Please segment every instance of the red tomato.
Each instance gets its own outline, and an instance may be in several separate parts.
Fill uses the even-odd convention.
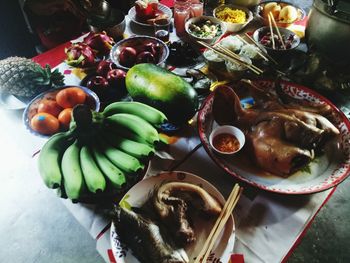
[[[57,117],[62,110],[62,107],[58,105],[56,101],[47,99],[42,99],[44,100],[41,100],[38,106],[38,110],[36,110],[40,113],[41,112],[48,113],[56,117]]]
[[[58,115],[58,119],[61,126],[62,127],[67,130],[68,130],[72,116],[72,108],[66,108]]]
[[[38,113],[32,117],[31,121],[31,125],[32,129],[42,134],[46,135],[50,135],[55,133],[59,131],[59,122],[57,118],[50,114],[41,112],[43,113]]]
[[[73,108],[75,105],[84,103],[86,99],[86,93],[81,89],[77,87],[69,87],[71,88],[66,88],[60,91],[56,94],[56,100],[59,105],[64,108]]]

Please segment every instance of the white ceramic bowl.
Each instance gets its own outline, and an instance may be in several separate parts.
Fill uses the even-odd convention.
[[[209,49],[208,49],[203,52],[203,56],[205,60],[209,67],[210,68],[218,70],[226,70],[225,61],[224,59],[217,55],[216,54],[215,52]]]
[[[248,68],[248,67],[240,65],[241,64],[236,64],[233,62],[229,61],[225,61],[226,70],[231,80],[237,80],[239,79],[247,72]],[[240,58],[244,61],[251,65],[252,65],[252,61],[250,58],[241,56]]]
[[[137,17],[136,16],[136,9],[134,5],[129,11],[128,13],[128,17],[129,17],[131,21],[140,26],[147,27],[153,27],[153,25],[142,21],[138,21]],[[162,12],[166,15],[167,15],[169,19],[171,19],[173,15],[173,14],[172,10],[168,7],[164,5],[160,4],[158,4],[158,10]],[[121,0],[120,2],[122,2]],[[133,2],[135,2],[134,0]]]
[[[211,133],[209,137],[209,142],[211,146],[217,153],[225,155],[229,155],[234,154],[241,150],[245,143],[245,136],[242,131],[238,128],[234,126],[226,125],[222,125],[224,126],[219,126],[214,129]],[[225,152],[221,151],[214,147],[213,142],[214,138],[218,135],[220,134],[224,134],[225,133],[230,134],[236,137],[239,142],[239,148],[235,151],[229,152]]]
[[[227,29],[226,25],[223,22],[216,18],[211,16],[197,16],[199,17],[194,17],[189,19],[185,24],[185,29],[189,37],[193,39],[193,40],[202,41],[206,43],[211,44],[215,42],[215,41],[219,39],[226,33]],[[218,35],[214,37],[211,37],[203,38],[195,36],[190,30],[189,28],[191,24],[195,24],[201,21],[207,21],[205,20],[210,20],[213,24],[217,24],[220,25],[221,29],[221,33]]]
[[[223,21],[227,28],[227,32],[234,33],[232,32],[237,32],[241,30],[245,27],[251,22],[253,18],[253,14],[252,13],[248,8],[241,6],[229,4],[225,5],[222,5],[218,7],[213,10],[213,16],[219,20],[216,15],[218,11],[220,11],[226,7],[228,7],[232,9],[238,9],[244,11],[246,14],[246,21],[243,23],[235,23]]]

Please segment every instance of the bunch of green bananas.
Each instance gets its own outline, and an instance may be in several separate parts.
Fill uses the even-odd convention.
[[[73,201],[77,201],[83,196],[87,194],[103,192],[109,189],[119,189],[133,179],[137,173],[144,169],[145,164],[155,151],[155,146],[159,140],[158,127],[167,120],[165,114],[150,106],[137,102],[116,102],[107,106],[102,113],[92,112],[88,109],[85,113],[86,108],[74,108],[70,131],[54,134],[45,144],[41,150],[38,162],[40,174],[48,188],[57,188]]]

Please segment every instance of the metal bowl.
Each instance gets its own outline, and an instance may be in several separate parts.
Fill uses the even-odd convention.
[[[41,100],[44,99],[55,99],[57,93],[61,90],[71,87],[77,87],[81,89],[88,95],[86,100],[86,104],[93,110],[95,111],[99,111],[100,107],[100,101],[98,97],[94,92],[87,88],[83,86],[75,85],[66,85],[68,86],[64,86],[48,90],[38,95],[28,104],[23,113],[23,121],[25,126],[29,132],[37,136],[45,138],[48,138],[52,135],[45,135],[33,130],[30,124],[32,118],[37,112],[38,106]]]
[[[300,42],[300,38],[292,31],[285,28],[278,28],[282,36],[283,35],[287,37],[287,38],[292,35],[293,36],[293,40],[291,44],[291,47],[287,49],[273,49],[260,43],[260,35],[271,31],[269,27],[262,27],[254,31],[253,35],[253,39],[265,48],[270,54],[275,55],[284,54],[293,50],[299,46]]]
[[[226,5],[222,5],[218,7],[213,10],[213,15],[216,19],[216,13],[220,11],[226,7],[233,9],[238,9],[244,11],[246,15],[246,21],[243,23],[235,23],[223,21],[226,24],[227,28],[227,32],[231,32],[231,33],[240,31],[241,30],[247,26],[253,19],[253,15],[251,11],[247,8],[242,6],[236,5],[228,4]]]
[[[106,31],[107,35],[108,35],[115,39],[122,36],[123,35],[126,28],[126,21],[124,13],[120,10],[116,9],[111,9],[111,11],[108,17],[101,17],[96,15],[92,15],[87,19],[87,23],[91,32],[97,32]]]
[[[228,0],[224,3],[237,5],[241,6],[248,7],[248,8],[253,7],[259,4],[260,2],[260,0]]]
[[[117,67],[125,70],[129,70],[129,67],[124,66],[120,64],[119,56],[122,49],[122,48],[127,47],[135,47],[144,43],[153,42],[153,43],[157,43],[161,45],[161,49],[159,58],[157,63],[156,64],[160,66],[164,64],[169,55],[169,49],[167,45],[162,41],[154,37],[146,36],[140,35],[142,36],[135,36],[124,39],[116,43],[112,48],[110,54],[110,59],[111,59],[113,63],[115,63]]]
[[[110,14],[111,10],[111,6],[110,5],[107,1],[103,0],[87,0],[83,1],[80,1],[84,10],[89,14],[94,16],[98,16],[101,18],[107,18]]]

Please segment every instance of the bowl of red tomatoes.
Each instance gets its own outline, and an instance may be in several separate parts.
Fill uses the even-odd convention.
[[[92,91],[86,87],[75,85],[65,86],[57,88],[51,89],[40,94],[33,99],[26,107],[23,114],[23,120],[26,127],[32,134],[43,137],[48,137],[56,133],[68,130],[72,117],[72,111],[75,106],[81,104],[85,104],[92,110],[99,111],[100,107],[100,102],[98,96]]]

